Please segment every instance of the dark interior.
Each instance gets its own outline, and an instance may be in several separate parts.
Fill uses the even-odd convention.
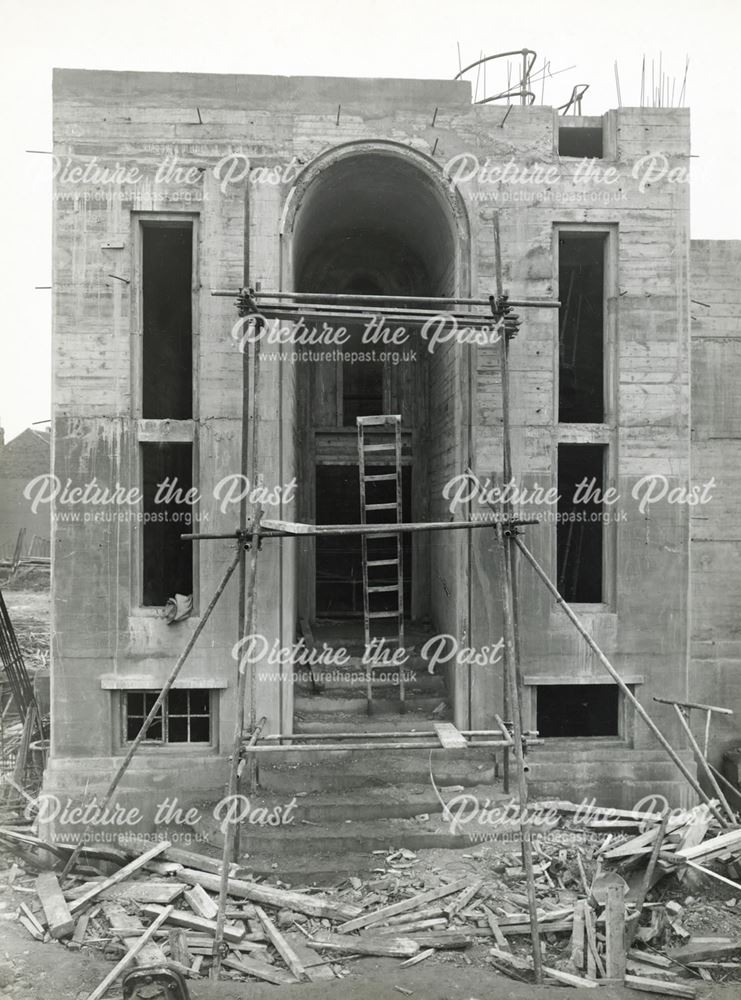
[[[604,269],[606,238],[604,233],[585,234],[561,231],[559,235],[559,299],[561,303],[559,311],[559,421],[563,423],[601,423],[604,419]]]
[[[559,127],[558,134],[558,151],[560,156],[594,158],[603,158],[603,130],[601,126],[585,126],[583,127]]]
[[[570,602],[597,603],[603,601],[603,524],[599,517],[603,510],[601,495],[604,488],[604,467],[605,447],[601,445],[558,445],[558,493],[560,498],[558,506],[559,521],[557,527],[557,568],[559,592]],[[590,488],[588,495],[583,488],[577,495],[577,489],[585,480]]]
[[[190,419],[193,414],[192,298],[192,226],[147,224],[142,227],[143,250],[142,313],[143,344],[142,364],[143,386],[142,417],[155,419]]]
[[[181,540],[180,534],[191,530],[193,506],[182,501],[193,485],[192,460],[192,445],[188,443],[157,443],[141,443],[144,524],[142,530],[143,580],[143,606],[162,606],[177,593],[188,595],[193,592],[193,543]],[[173,488],[171,493],[165,485],[166,479]]]
[[[537,728],[540,737],[602,737],[619,735],[619,690],[615,684],[578,684],[574,685],[542,685],[537,687]]]

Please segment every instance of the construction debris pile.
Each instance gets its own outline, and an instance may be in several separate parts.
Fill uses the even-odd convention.
[[[708,936],[696,916],[708,903],[698,903],[697,879],[712,878],[722,895],[735,888],[741,902],[741,828],[719,832],[708,805],[664,815],[609,809],[609,820],[580,815],[580,806],[562,802],[547,804],[559,821],[533,835],[540,944],[545,981],[590,988],[602,981],[620,981],[639,990],[691,998],[699,981],[741,979],[741,907],[731,898],[718,904],[727,934]],[[531,982],[533,965],[524,872],[517,854],[506,853],[503,841],[491,841],[475,855],[462,855],[478,865],[478,874],[459,875],[432,866],[409,850],[392,851],[368,881],[353,876],[332,890],[302,889],[258,881],[237,865],[230,866],[222,948],[218,964],[223,978],[283,985],[346,976],[349,961],[366,956],[396,958],[403,969],[448,953],[468,964],[485,964],[512,978]],[[31,937],[39,941],[58,940],[72,950],[91,947],[119,964],[91,996],[97,1000],[129,966],[168,966],[185,978],[208,977],[214,958],[221,860],[172,846],[168,841],[127,840],[123,847],[87,846],[72,876],[63,881],[59,874],[72,849],[45,843],[20,826],[0,829],[0,845],[16,856],[5,878],[23,897],[16,917]]]

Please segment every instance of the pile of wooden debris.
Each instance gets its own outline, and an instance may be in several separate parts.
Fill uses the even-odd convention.
[[[719,832],[707,805],[666,815],[610,810],[609,820],[584,818],[571,803],[548,803],[560,818],[557,828],[533,836],[538,907],[538,935],[545,979],[577,987],[595,987],[601,981],[620,981],[636,989],[693,998],[696,983],[709,979],[725,981],[741,971],[741,919],[734,907],[725,909],[734,933],[723,937],[695,937],[685,926],[692,911],[691,878],[711,878],[741,891],[737,865],[741,865],[741,828]],[[222,977],[282,985],[347,976],[347,962],[366,955],[398,958],[403,969],[452,950],[467,962],[467,952],[513,978],[531,982],[533,965],[524,871],[515,856],[499,852],[492,862],[480,855],[478,875],[461,877],[431,867],[411,851],[394,851],[371,879],[350,878],[331,890],[303,889],[259,881],[234,864],[230,869],[220,965]],[[22,859],[26,872],[14,862],[6,878],[27,899],[19,904],[18,921],[38,941],[57,940],[71,949],[98,948],[118,965],[92,996],[100,997],[129,966],[168,965],[188,979],[210,975],[217,924],[221,860],[160,842],[129,838],[119,847],[87,846],[72,876],[61,883],[58,873],[73,848],[44,842],[19,827],[0,829],[0,842]]]

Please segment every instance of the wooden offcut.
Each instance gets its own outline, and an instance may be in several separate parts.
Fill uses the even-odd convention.
[[[426,904],[453,894],[466,888],[469,880],[465,877],[447,885],[432,889],[402,901],[356,917],[344,923],[337,928],[339,933],[347,933],[374,924],[381,922],[389,917],[415,910]]]
[[[69,936],[73,933],[75,922],[62,893],[57,877],[53,872],[42,872],[36,880],[36,890],[42,905],[51,937],[57,939]]]
[[[212,935],[216,932],[216,921],[208,920],[182,910],[175,910],[171,908],[171,912],[168,917],[168,923],[188,929],[206,932]],[[245,937],[245,930],[243,925],[224,925],[223,937],[226,942],[239,942]],[[162,911],[160,907],[153,905],[142,906],[142,912],[149,916],[158,917]]]
[[[228,895],[258,903],[292,910],[319,918],[336,919],[356,918],[360,911],[359,907],[331,899],[321,895],[310,895],[238,879],[230,878],[228,882]],[[177,878],[192,885],[199,885],[205,889],[215,892],[219,891],[220,877],[201,871],[185,869],[177,873]]]

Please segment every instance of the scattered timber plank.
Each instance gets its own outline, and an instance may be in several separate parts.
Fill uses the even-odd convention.
[[[575,968],[580,969],[584,969],[585,963],[585,918],[584,909],[586,902],[579,900],[574,907],[574,912],[571,945],[571,961]]]
[[[212,857],[181,848],[168,845],[160,856],[166,861],[181,865],[185,868],[193,869],[218,875],[221,874],[222,866],[221,859]],[[151,843],[144,838],[136,837],[126,838],[126,849],[129,855],[146,851]],[[243,868],[233,862],[230,866],[230,876],[237,876]]]
[[[126,948],[130,949],[146,929],[137,916],[127,913],[120,904],[113,902],[102,903],[102,911],[110,925],[118,930]],[[139,952],[137,964],[148,965],[163,965],[166,961],[166,957],[159,945],[152,941],[146,944]]]
[[[498,949],[509,951],[509,944],[499,925],[497,919],[491,909],[485,906],[483,907],[489,928],[497,944]]]
[[[447,917],[437,917],[390,927],[384,926],[373,928],[377,933],[384,936],[401,934],[403,935],[439,928],[446,927],[448,923]]]
[[[458,897],[447,907],[448,916],[451,917],[467,906],[470,901],[474,898],[481,888],[483,884],[484,879],[477,879],[472,884],[462,891]]]
[[[71,941],[68,946],[77,951],[82,945],[84,941],[90,919],[90,914],[86,913],[79,917],[75,926]]]
[[[36,890],[42,905],[51,937],[55,939],[59,939],[71,935],[74,930],[75,922],[62,893],[57,877],[53,872],[42,872],[36,879]]]
[[[144,881],[132,880],[132,881],[108,887],[100,893],[100,899],[110,901],[128,901],[142,903],[154,903],[162,905],[168,905],[176,900],[184,892],[184,886],[180,883],[169,880],[148,880]]]
[[[453,724],[449,722],[434,722],[433,727],[443,749],[466,749],[468,744],[465,738]]]
[[[306,977],[305,970],[298,956],[276,926],[261,907],[256,906],[257,915],[264,928],[268,938],[295,978],[300,981]]]
[[[181,928],[171,928],[168,935],[168,939],[170,950],[170,958],[181,965],[190,969],[193,962],[193,957],[188,948],[185,931]]]
[[[667,957],[682,964],[688,964],[694,961],[702,961],[726,958],[741,950],[741,938],[719,937],[721,936],[707,937],[692,936],[684,945],[667,951]]]
[[[301,912],[311,916],[322,918],[347,920],[356,917],[361,912],[359,907],[332,899],[326,896],[305,894],[239,879],[229,878],[227,892],[233,897],[249,899],[253,902]],[[184,868],[176,877],[189,884],[197,885],[218,893],[220,886],[220,878],[213,874]]]
[[[467,948],[472,944],[471,936],[456,930],[441,930],[428,932],[410,933],[410,937],[423,948],[433,947],[437,950],[462,950]]]
[[[694,987],[668,981],[663,981],[655,979],[627,974],[624,978],[624,984],[631,989],[671,996],[684,998],[692,1000],[696,997],[696,991]]]
[[[396,926],[402,928],[402,925],[432,918],[444,916],[445,912],[443,908],[439,906],[433,906],[388,918],[380,926],[387,927]]]
[[[402,968],[406,968],[418,964],[423,961],[432,956],[435,952],[435,948],[429,948],[402,962],[399,967]]]
[[[321,956],[315,951],[309,948],[303,934],[298,932],[285,932],[284,936],[299,959],[309,980],[313,982],[330,980],[337,978],[329,965],[325,963]]]
[[[587,979],[545,966],[542,967],[543,974],[558,981],[575,987],[598,988],[598,982]],[[511,953],[492,947],[490,954],[507,964],[521,971],[532,971],[533,967],[532,958],[516,958]]]
[[[590,905],[586,901],[584,909],[586,935],[588,948],[587,963],[587,968],[588,976],[593,977],[598,973],[603,979],[605,975],[605,970],[600,956],[597,950],[596,933],[594,913]]]
[[[232,969],[246,975],[261,979],[276,985],[291,985],[298,982],[293,976],[282,970],[269,965],[241,955],[238,958],[232,954],[222,960],[222,965],[227,968]]]
[[[572,931],[573,927],[573,920],[562,920],[542,923],[538,921],[537,925],[540,933],[567,933]],[[531,927],[529,922],[518,924],[500,924],[501,928],[506,935],[522,935],[531,933]],[[480,928],[476,933],[479,934],[485,934],[488,932]]]
[[[199,885],[195,885],[185,891],[184,896],[185,900],[196,915],[208,920],[216,920],[218,913],[218,905],[212,897]]]
[[[619,980],[624,977],[626,960],[624,943],[625,935],[625,911],[624,892],[620,885],[611,884],[607,887],[605,939],[606,943],[606,955],[605,960],[606,978]]]
[[[340,925],[336,930],[340,933],[347,933],[378,922],[395,915],[417,909],[421,906],[461,891],[468,885],[468,878],[462,878],[447,885],[432,889],[402,901],[356,917]]]
[[[105,978],[93,992],[89,995],[88,1000],[100,1000],[125,969],[130,965],[162,924],[167,918],[173,907],[167,907],[163,911]]]
[[[630,949],[627,955],[628,958],[643,963],[666,969],[671,969],[675,963],[664,956],[653,952],[635,949]]]
[[[677,857],[696,861],[707,860],[721,856],[726,853],[741,850],[741,830],[732,830],[694,846],[681,848],[675,852]]]
[[[199,931],[204,931],[213,935],[216,929],[216,921],[208,920],[182,910],[176,910],[170,907],[170,913],[168,917],[168,922],[176,926]],[[245,937],[245,929],[243,925],[224,925],[224,939],[228,942],[239,942]],[[153,904],[142,906],[142,912],[149,916],[156,917],[162,912],[162,908]]]
[[[308,946],[316,950],[327,950],[342,953],[346,953],[384,957],[394,957],[407,958],[416,955],[420,950],[420,945],[414,940],[404,937],[388,938],[369,935],[355,935],[327,934],[307,941]]]
[[[659,825],[605,852],[603,857],[608,860],[630,857],[650,853],[653,844],[658,834]],[[687,813],[679,816],[671,816],[667,823],[666,832],[670,833],[685,826],[691,817]]]
[[[109,887],[124,881],[141,868],[150,860],[156,857],[169,847],[169,842],[161,841],[104,881],[94,884],[87,893],[71,903],[69,907],[71,914],[77,912],[86,906],[102,892]]]

